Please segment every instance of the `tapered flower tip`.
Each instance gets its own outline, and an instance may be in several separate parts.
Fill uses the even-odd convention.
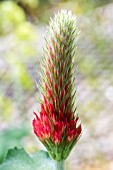
[[[57,15],[56,13],[54,19],[50,19],[49,26],[47,32],[47,40],[45,37],[46,44],[43,51],[43,57],[41,67],[42,67],[40,89],[43,97],[40,100],[41,108],[40,106],[40,111],[38,114],[34,112],[35,118],[33,121],[33,128],[36,135],[45,146],[48,150],[53,159],[58,160],[66,159],[70,152],[81,135],[82,128],[80,123],[78,126],[79,119],[76,115],[76,91],[74,81],[75,83],[75,78],[74,74],[76,69],[76,38],[78,34],[76,24],[76,16],[70,11],[65,10],[61,10]]]

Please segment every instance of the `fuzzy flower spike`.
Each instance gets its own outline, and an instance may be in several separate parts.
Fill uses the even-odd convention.
[[[36,117],[33,121],[34,132],[41,142],[44,144],[52,158],[56,160],[56,161],[60,161],[66,159],[70,152],[81,135],[82,130],[78,115],[76,113],[76,107],[75,102],[76,100],[75,79],[76,59],[76,40],[77,36],[76,19],[75,15],[70,12],[72,11],[62,10],[54,17],[53,21],[51,18],[48,29],[48,37],[46,40],[46,45],[43,52],[42,68],[41,79],[41,83],[40,87],[43,98],[41,101],[41,106],[39,114],[34,112]]]

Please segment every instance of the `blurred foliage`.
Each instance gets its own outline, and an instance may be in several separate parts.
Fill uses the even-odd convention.
[[[31,40],[30,41],[34,39],[35,35],[34,33],[34,29],[33,25],[28,22],[23,22],[25,23],[20,24],[16,30],[15,32],[17,36],[17,38],[21,40],[27,41]]]
[[[2,132],[0,132],[0,162],[1,164],[3,160],[6,155],[8,149],[11,148],[16,147],[14,146],[22,147],[23,143],[23,138],[24,140],[25,136],[27,136],[29,131],[28,130],[26,127],[18,128],[17,127],[14,129],[8,129]]]
[[[9,98],[5,96],[2,96],[1,94],[0,99],[0,112],[2,113],[1,116],[2,116],[4,120],[8,120],[10,117],[13,110],[12,107],[13,107],[12,104],[12,100]],[[7,106],[7,107],[6,108],[6,106]]]
[[[24,20],[26,19],[24,11],[15,3],[14,3],[11,1],[5,1],[1,3],[0,6],[0,34],[4,34],[9,32],[10,31],[14,30],[16,27],[26,21]]]

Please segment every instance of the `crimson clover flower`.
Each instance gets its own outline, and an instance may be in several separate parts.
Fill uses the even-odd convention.
[[[75,75],[74,75],[76,67],[76,42],[78,32],[76,26],[76,17],[69,11],[65,10],[61,10],[61,12],[56,15],[53,20],[51,19],[49,24],[48,31],[47,35],[49,36],[45,39],[46,45],[43,51],[43,59],[41,64],[42,68],[41,79],[40,89],[43,97],[40,102],[41,109],[39,113],[34,112],[35,118],[33,121],[33,126],[34,132],[39,139],[45,146],[49,152],[52,158],[58,161],[66,159],[70,152],[81,135],[82,129],[78,115],[76,113],[76,98],[75,79]]]

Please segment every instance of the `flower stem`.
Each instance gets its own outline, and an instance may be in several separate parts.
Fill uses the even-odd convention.
[[[65,161],[64,160],[62,161],[55,161],[55,170],[65,170]]]

